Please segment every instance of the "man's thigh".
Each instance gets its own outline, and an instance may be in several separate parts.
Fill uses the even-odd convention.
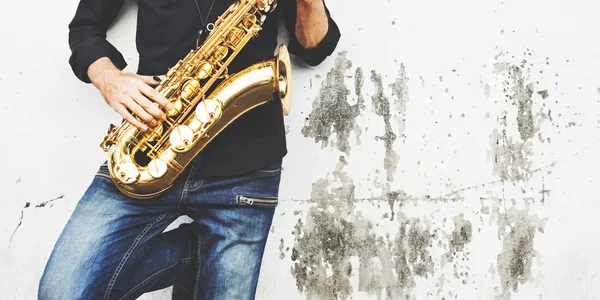
[[[164,229],[178,217],[175,205],[157,200],[143,202],[126,197],[117,190],[109,179],[103,176],[96,176],[78,203],[53,249],[40,282],[39,299],[49,300],[60,299],[118,299],[128,293],[132,295],[137,294],[157,283],[160,275],[176,272],[190,261],[195,252],[196,241],[191,240],[178,231],[163,234]]]
[[[197,274],[195,291],[196,299],[209,299],[213,300],[228,299],[254,299],[265,246],[278,200],[278,196],[281,171],[281,162],[241,176],[222,178],[207,178],[197,190],[190,194],[185,206],[193,210],[192,217],[201,229],[199,255],[201,264]]]

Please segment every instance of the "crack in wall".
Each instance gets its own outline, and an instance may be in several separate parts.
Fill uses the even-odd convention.
[[[11,235],[11,236],[9,240],[9,249],[12,242],[14,236],[22,224],[25,209],[30,207],[31,203],[30,202],[26,202],[22,210],[21,211],[21,215],[19,219],[19,222]],[[53,207],[51,203],[58,200],[63,199],[65,195],[60,195],[60,196],[43,202],[36,205],[35,207],[38,208],[44,207],[48,204],[51,204],[50,207]],[[21,179],[19,178],[16,183],[19,183]]]

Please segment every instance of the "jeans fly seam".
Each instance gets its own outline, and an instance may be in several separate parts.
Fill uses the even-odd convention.
[[[127,298],[130,294],[142,287],[150,280],[158,276],[165,271],[173,267],[182,262],[188,262],[192,260],[192,257],[187,257],[181,259],[174,263],[160,270],[149,276],[131,289],[123,296],[118,300],[122,300]]]
[[[152,227],[165,217],[169,213],[163,213],[156,218],[153,222],[147,225],[141,233],[137,236],[132,245],[127,251],[118,266],[109,282],[104,298],[105,300],[109,298],[110,294],[118,276],[124,265],[141,240]]]

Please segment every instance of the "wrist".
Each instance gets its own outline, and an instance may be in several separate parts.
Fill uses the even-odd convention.
[[[89,78],[93,85],[99,89],[103,86],[107,78],[107,77],[120,71],[112,62],[108,57],[102,57],[95,61],[88,67],[87,74]]]

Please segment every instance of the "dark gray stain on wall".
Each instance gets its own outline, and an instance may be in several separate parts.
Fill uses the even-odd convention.
[[[359,95],[357,104],[349,105],[348,99],[350,91],[345,84],[345,73],[352,68],[352,62],[346,58],[346,51],[339,53],[335,61],[335,65],[328,73],[325,79],[322,83],[320,90],[313,104],[312,111],[309,116],[308,123],[302,128],[302,134],[306,137],[313,137],[316,143],[321,142],[324,148],[331,143],[339,150],[348,155],[350,154],[350,147],[349,140],[350,132],[358,127],[356,124],[356,118],[364,107],[364,99]],[[356,93],[361,96],[362,82],[362,72],[357,68],[356,75]],[[337,139],[335,143],[330,140],[332,133],[336,134]]]
[[[291,272],[296,280],[297,288],[309,299],[349,299],[357,291],[353,289],[350,279],[353,275],[358,277],[358,291],[365,292],[371,295],[376,295],[380,299],[415,299],[411,292],[415,285],[415,277],[430,277],[434,271],[434,264],[429,250],[433,241],[433,235],[429,226],[419,219],[409,219],[403,213],[398,213],[397,224],[400,233],[392,241],[389,236],[378,236],[374,231],[378,225],[366,219],[361,211],[355,208],[355,202],[359,201],[354,196],[354,182],[344,170],[347,165],[346,159],[342,155],[331,179],[319,179],[312,186],[311,201],[315,205],[309,209],[305,219],[298,219],[294,232],[295,237],[291,255],[293,263]],[[358,257],[358,266],[352,264],[352,257]],[[397,192],[398,199],[407,195],[402,192]]]
[[[342,170],[346,162],[342,156],[333,175],[340,187],[328,190],[330,183],[327,179],[321,179],[314,183],[311,195],[311,201],[317,204],[308,211],[305,225],[300,218],[294,230],[295,244],[292,249],[291,259],[294,263],[291,271],[296,280],[299,291],[304,292],[308,298],[327,299],[346,299],[353,293],[349,278],[353,272],[349,257],[355,255],[354,240],[353,232],[360,226],[365,232],[370,232],[370,224],[360,223],[356,220],[352,220],[347,217],[353,213],[354,185],[353,181]],[[328,208],[333,208],[333,212]]]
[[[516,66],[512,66],[510,71],[513,82],[513,87],[514,99],[518,106],[518,113],[517,117],[518,129],[522,140],[525,141],[532,138],[534,134],[534,124],[532,110],[533,83],[525,84],[523,75],[521,69]]]
[[[402,63],[399,71],[398,76],[394,83],[389,86],[392,90],[392,94],[395,98],[395,101],[394,101],[396,113],[394,116],[398,124],[398,135],[402,138],[404,138],[406,119],[407,104],[409,101],[408,87],[408,83],[409,79],[406,74],[406,67]]]
[[[385,95],[381,76],[373,70],[371,73],[371,79],[375,86],[375,92],[372,97],[373,109],[377,115],[383,117],[385,125],[385,131],[383,136],[375,137],[379,140],[384,141],[384,146],[386,151],[384,159],[384,168],[386,171],[387,177],[387,181],[393,181],[393,174],[396,169],[399,157],[393,147],[394,142],[397,137],[392,128],[390,120],[391,118],[390,104],[389,100]],[[398,101],[400,106],[404,102]]]
[[[518,286],[526,283],[532,280],[531,268],[533,260],[536,255],[534,247],[534,239],[537,232],[543,233],[545,220],[541,220],[537,215],[530,215],[528,209],[523,210],[519,210],[512,208],[500,217],[498,221],[498,233],[503,242],[502,252],[498,255],[497,262],[498,273],[500,274],[502,292],[500,296],[503,299],[510,299],[511,292],[518,292]]]
[[[548,99],[550,93],[546,89],[535,91],[534,82],[528,78],[534,68],[539,68],[534,64],[524,59],[520,66],[509,63],[496,63],[495,68],[496,74],[504,77],[503,85],[505,96],[504,103],[500,102],[505,108],[498,116],[498,126],[491,135],[492,149],[494,156],[494,171],[502,180],[503,186],[505,181],[514,182],[528,183],[533,174],[532,163],[534,137],[537,135],[542,142],[550,142],[550,138],[544,139],[540,130],[542,123],[546,120],[552,121],[551,110],[545,103],[535,103],[534,99],[541,101]],[[535,215],[529,215],[529,202],[526,209],[520,210],[513,208],[507,210],[503,198],[500,203],[496,202],[495,214],[490,215],[498,221],[498,237],[503,241],[503,247],[497,258],[497,271],[500,276],[500,291],[498,295],[500,299],[510,299],[511,292],[517,292],[519,285],[532,281],[531,267],[535,256],[534,243],[536,232],[543,232],[544,222]],[[516,121],[509,116],[515,114],[512,107],[516,107]],[[534,114],[533,106],[540,107],[539,112]],[[518,135],[510,134],[516,129]],[[521,202],[530,200],[521,198]],[[518,201],[512,199],[513,205]],[[540,69],[535,71],[543,73]]]
[[[516,141],[506,133],[506,128],[494,129],[491,138],[494,168],[494,173],[499,176],[502,180],[517,181],[526,181],[531,177],[530,171],[532,163],[530,158],[533,154],[530,144],[527,144],[520,141]],[[506,117],[506,111],[500,118],[500,124],[503,124]]]
[[[498,126],[491,135],[491,148],[493,156],[494,173],[504,180],[515,181],[527,181],[531,175],[532,139],[537,132],[542,140],[539,130],[540,125],[545,119],[549,118],[549,114],[541,112],[535,115],[533,113],[533,101],[534,87],[533,83],[529,82],[524,70],[525,64],[519,66],[507,63],[496,63],[494,73],[503,77],[504,103],[511,107],[516,106],[516,120],[508,118],[509,112],[508,108],[502,111],[498,116]],[[520,137],[513,137],[509,133],[515,124]],[[538,93],[544,100],[548,94],[547,90],[543,90]]]
[[[471,222],[467,220],[465,220],[463,214],[459,214],[461,215],[454,217],[454,229],[450,241],[450,250],[453,254],[458,251],[463,251],[466,244],[470,242],[472,238],[472,232],[473,230]]]
[[[408,100],[408,78],[403,64],[394,82],[388,85],[377,71],[372,70],[370,78],[374,85],[374,92],[371,97],[374,113],[383,120],[385,131],[376,139],[383,142],[385,150],[384,163],[388,182],[384,185],[374,180],[374,187],[385,191],[380,199],[361,200],[355,197],[355,180],[345,171],[350,153],[349,136],[353,130],[360,137],[360,128],[355,120],[364,110],[363,86],[364,82],[362,70],[357,67],[354,77],[356,105],[350,105],[351,88],[345,85],[346,72],[353,67],[343,52],[338,55],[334,66],[322,83],[320,91],[314,102],[310,117],[302,132],[307,137],[323,143],[323,147],[334,146],[343,153],[335,169],[327,176],[313,182],[310,201],[312,205],[298,221],[293,231],[294,239],[290,257],[292,262],[291,273],[295,279],[298,290],[308,299],[356,299],[355,292],[364,292],[379,299],[415,299],[416,282],[420,277],[438,280],[434,290],[429,294],[451,299],[461,298],[454,291],[443,288],[444,283],[457,280],[463,284],[474,283],[476,278],[470,278],[469,245],[478,229],[462,214],[453,217],[454,228],[448,231],[429,224],[428,217],[408,218],[403,211],[406,202],[418,203],[432,200],[430,196],[411,197],[402,191],[389,191],[399,157],[393,146],[398,137],[403,140]],[[506,181],[528,181],[531,175],[532,143],[536,135],[540,135],[540,123],[550,118],[550,111],[534,114],[538,99],[544,100],[549,97],[548,89],[536,91],[534,83],[526,76],[530,70],[523,65],[500,63],[496,65],[496,74],[501,77],[505,98],[497,101],[502,106],[496,107],[498,123],[491,137],[495,173],[501,177],[501,185]],[[534,255],[534,239],[536,232],[543,232],[543,222],[525,210],[506,210],[504,200],[481,197],[481,201],[487,203],[480,212],[490,218],[481,217],[480,221],[490,226],[497,222],[503,246],[490,270],[500,275],[501,283],[498,292],[503,299],[509,299],[511,293],[521,285],[532,280],[531,268]],[[384,213],[384,220],[370,218],[357,208],[357,203],[379,207],[389,205],[391,213]],[[383,221],[398,230],[395,236],[380,232]],[[445,273],[435,274],[450,261],[455,280]],[[487,98],[499,94],[486,82],[484,92]],[[280,258],[285,259],[284,246],[283,239],[280,244]],[[441,255],[441,267],[431,255]],[[337,136],[336,143],[328,144],[333,133]],[[396,98],[392,104],[386,94]],[[456,195],[457,201],[464,201],[461,195]]]

